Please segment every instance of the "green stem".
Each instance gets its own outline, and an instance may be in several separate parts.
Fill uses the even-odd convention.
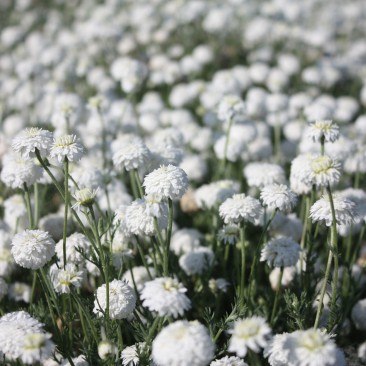
[[[163,272],[164,276],[168,276],[169,272],[169,258],[171,235],[172,231],[173,213],[173,202],[169,197],[168,199],[168,223],[166,240],[164,254]]]
[[[222,167],[221,169],[222,173],[225,173],[227,162],[227,154],[229,143],[230,138],[230,134],[233,123],[233,118],[230,118],[229,121],[228,129],[227,129],[225,142],[224,151],[224,157],[222,161]]]
[[[338,248],[337,231],[337,227],[334,203],[330,186],[328,184],[327,191],[330,203],[332,215],[331,240],[331,250],[333,254],[334,260],[334,268],[333,283],[331,303],[330,312],[334,311],[336,304],[337,297],[338,275],[339,266],[338,259]]]
[[[271,326],[275,325],[274,324],[274,320],[276,315],[279,299],[279,295],[281,291],[282,285],[282,281],[284,269],[284,267],[280,267],[280,272],[279,279],[277,285],[276,291],[275,298],[272,311],[270,322]]]
[[[67,262],[66,244],[67,232],[67,221],[68,217],[69,199],[69,189],[68,185],[69,169],[69,162],[67,157],[65,157],[64,164],[64,198],[65,206],[64,211],[63,232],[63,262],[64,269],[65,269]]]
[[[39,217],[39,187],[38,183],[35,183],[34,186],[34,227],[36,228],[38,227]]]
[[[105,259],[105,256],[98,229],[98,225],[93,208],[92,206],[88,208],[92,218],[94,229],[93,227],[93,232],[96,240],[99,251],[99,255],[102,263],[102,267],[103,269],[106,288],[106,301],[105,318],[106,324],[108,324],[109,316],[109,283],[108,266]]]
[[[278,164],[281,160],[281,126],[278,122],[274,127],[274,134],[275,150],[276,160]]]
[[[266,234],[268,229],[272,222],[277,212],[277,208],[272,214],[269,220],[265,225],[261,234],[255,253],[253,260],[249,277],[249,282],[250,290],[249,294],[252,301],[254,301],[255,291],[255,278],[258,261],[263,242],[263,238],[264,238]]]
[[[244,306],[245,280],[245,271],[246,267],[245,264],[246,260],[245,251],[245,223],[244,220],[240,226],[240,234],[241,254],[241,275],[240,290],[239,295],[240,293],[240,302],[241,306]]]
[[[323,301],[325,294],[328,280],[331,268],[333,257],[331,250],[329,250],[327,263],[326,270],[320,295],[317,311],[314,326],[315,330],[318,327],[321,313],[323,305]]]
[[[140,179],[139,174],[137,169],[134,169],[134,176],[136,183],[138,193],[141,199],[144,195],[143,189]]]
[[[34,229],[33,213],[32,212],[30,196],[29,190],[27,185],[24,181],[23,186],[24,190],[24,194],[26,205],[28,215],[29,227],[31,230]]]

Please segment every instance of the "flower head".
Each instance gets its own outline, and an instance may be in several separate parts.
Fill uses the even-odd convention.
[[[249,196],[245,196],[245,194],[236,194],[231,198],[229,198],[224,202],[220,205],[219,210],[220,215],[224,220],[225,224],[236,224],[244,221],[246,222],[250,222],[254,224],[258,224],[260,220],[261,216],[263,212],[263,208],[258,200]]]
[[[276,267],[287,267],[294,266],[297,262],[299,258],[301,250],[300,245],[290,238],[282,237],[273,239],[266,244],[263,248],[261,252],[261,261],[267,261],[268,265]]]
[[[66,158],[71,162],[80,160],[84,152],[84,149],[79,140],[75,135],[66,135],[64,136],[60,136],[55,139],[51,149],[50,156],[57,159],[59,163],[63,163]]]
[[[141,138],[135,135],[130,134],[126,134],[121,136],[116,140],[112,143],[111,147],[113,155],[113,163],[117,169],[124,169],[128,171],[140,168],[146,165],[150,161],[151,157],[151,153]]]
[[[36,155],[36,148],[42,157],[46,157],[49,153],[52,143],[53,139],[53,135],[50,131],[39,128],[32,127],[34,128],[28,128],[22,131],[14,138],[12,142],[12,146],[13,150],[20,154],[24,159],[34,158]]]
[[[71,285],[77,288],[81,286],[81,282],[83,277],[83,271],[78,271],[77,267],[73,264],[69,263],[64,267],[66,268],[54,269],[51,274],[52,281],[55,291],[59,293],[70,293]]]
[[[214,345],[209,335],[207,328],[197,321],[189,322],[186,320],[181,320],[170,324],[164,328],[155,338],[152,345],[152,357],[154,362],[160,366],[171,366],[175,365],[184,366],[205,366],[211,361],[214,356]]]
[[[156,169],[145,177],[143,184],[145,188],[146,194],[150,194],[159,196],[163,199],[180,199],[187,190],[188,188],[188,178],[186,174],[183,169],[176,167],[172,165],[162,166],[160,168]]]
[[[266,205],[269,209],[273,210],[277,209],[280,211],[290,212],[295,206],[297,202],[297,195],[292,191],[285,185],[281,184],[271,184],[273,185],[265,186],[262,190],[260,196],[262,200],[264,205]]]
[[[285,183],[286,179],[284,170],[280,165],[260,162],[260,163],[254,162],[256,163],[250,163],[245,167],[243,172],[249,186],[252,187],[256,187],[260,188],[268,185],[276,183],[281,184]]]
[[[48,233],[40,230],[26,230],[21,233],[15,235],[11,244],[12,246],[11,252],[17,264],[23,267],[33,269],[38,269],[42,267],[52,258],[55,253],[55,243]]]
[[[254,317],[248,318],[240,319],[235,322],[233,328],[228,332],[232,335],[230,339],[229,344],[228,351],[236,353],[239,357],[243,357],[247,354],[247,350],[250,349],[255,352],[258,353],[260,349],[267,345],[268,339],[271,333],[271,329],[263,318],[256,316],[252,316]]]
[[[146,282],[141,292],[141,298],[143,301],[143,306],[146,307],[151,311],[156,311],[161,316],[172,316],[176,318],[183,315],[185,311],[191,309],[191,302],[185,294],[187,290],[184,286],[175,279],[166,277],[160,277],[162,278],[157,278],[151,281]]]
[[[76,202],[72,207],[72,208],[81,210],[79,209],[82,207],[90,207],[94,204],[96,195],[97,195],[98,191],[98,189],[94,189],[94,190],[87,188],[83,188],[76,191],[73,196],[75,198]]]
[[[355,203],[351,201],[336,194],[332,194],[334,206],[335,216],[337,225],[350,225],[354,221],[355,213]],[[327,227],[331,226],[333,221],[332,214],[331,204],[328,196],[322,196],[322,198],[315,202],[310,209],[310,216],[313,222],[319,221],[324,222]]]
[[[316,184],[317,186],[324,187],[328,185],[334,185],[339,182],[340,176],[340,165],[337,161],[333,159],[328,156],[318,156],[311,159],[310,164],[310,170],[309,174],[308,179],[312,184]]]
[[[331,120],[318,120],[318,121],[311,123],[308,132],[309,137],[315,142],[320,142],[322,138],[324,138],[324,142],[335,142],[339,137],[339,128],[337,124],[336,124]]]
[[[109,314],[111,319],[123,319],[128,317],[132,313],[135,308],[136,302],[136,297],[134,292],[130,286],[124,281],[115,279],[109,283]],[[93,312],[102,317],[102,312],[106,310],[106,285],[104,284],[97,289],[96,298],[94,303],[94,307]]]

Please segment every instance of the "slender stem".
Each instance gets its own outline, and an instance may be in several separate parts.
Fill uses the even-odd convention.
[[[261,234],[255,253],[253,260],[249,277],[250,294],[250,298],[254,301],[255,289],[255,278],[256,270],[260,253],[263,242],[263,240],[266,234],[268,229],[272,222],[276,214],[277,210],[277,208],[272,214],[269,220],[265,225]]]
[[[233,118],[230,118],[229,121],[228,129],[227,129],[225,142],[224,151],[224,157],[222,163],[222,169],[221,169],[223,173],[225,172],[227,163],[227,155],[229,143],[230,138],[230,134],[233,123]]]
[[[26,205],[28,216],[29,226],[31,230],[34,229],[33,213],[32,212],[30,196],[29,190],[27,185],[24,181],[23,186],[24,190],[24,194]]]
[[[279,299],[279,295],[281,291],[282,285],[282,281],[284,269],[283,265],[281,268],[280,266],[280,272],[276,290],[275,298],[274,302],[271,316],[270,323],[273,327],[274,324],[274,320],[277,310]]]
[[[274,134],[275,150],[276,160],[278,164],[281,160],[281,126],[278,122],[274,127]]]
[[[134,169],[134,176],[136,183],[138,193],[141,199],[144,195],[144,193],[142,185],[140,179],[139,174],[137,169]]]
[[[338,262],[338,248],[337,231],[337,227],[334,203],[330,186],[328,184],[327,191],[330,203],[332,215],[331,240],[331,252],[333,253],[334,261],[334,265],[333,286],[332,291],[331,306],[330,311],[334,310],[336,303],[337,296],[338,276],[339,263]]]
[[[328,280],[331,268],[333,257],[331,250],[329,250],[327,263],[326,270],[320,295],[317,311],[314,326],[314,328],[317,328],[319,323],[321,313],[323,305],[323,301],[325,294]]]
[[[69,162],[67,157],[65,157],[64,164],[64,198],[65,206],[64,211],[63,232],[63,262],[64,269],[65,269],[67,262],[66,248],[67,228],[68,211],[69,207],[69,189],[68,185],[69,169]]]
[[[172,231],[173,213],[173,202],[169,197],[168,202],[168,224],[166,240],[164,253],[164,257],[163,270],[164,276],[168,276],[169,272],[169,258],[171,235]]]
[[[34,185],[34,227],[36,228],[38,227],[39,217],[40,212],[39,211],[39,186],[37,182]]]
[[[324,156],[325,150],[325,137],[326,136],[322,135],[320,140],[321,146],[321,155]]]
[[[108,324],[109,316],[109,281],[108,270],[108,266],[105,259],[105,256],[98,229],[98,225],[92,205],[89,209],[93,222],[93,227],[94,225],[93,231],[97,244],[99,251],[99,255],[102,263],[102,267],[103,269],[106,288],[106,303],[105,316],[106,324]]]
[[[241,275],[240,290],[239,295],[240,293],[240,303],[242,307],[244,304],[244,296],[245,290],[244,292],[245,286],[245,271],[246,267],[245,264],[246,260],[245,245],[245,222],[243,221],[240,226],[240,233],[241,253]]]

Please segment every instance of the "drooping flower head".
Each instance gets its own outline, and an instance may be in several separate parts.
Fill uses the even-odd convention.
[[[339,137],[339,128],[337,124],[336,124],[331,120],[319,120],[310,124],[310,126],[308,132],[309,137],[315,142],[320,142],[322,138],[324,138],[324,142],[335,142]]]
[[[295,206],[297,202],[297,195],[292,191],[286,185],[280,184],[272,184],[263,188],[261,192],[260,197],[263,202],[263,204],[272,210],[278,209],[279,211],[290,212]]]

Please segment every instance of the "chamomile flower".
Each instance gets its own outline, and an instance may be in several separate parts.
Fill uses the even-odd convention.
[[[124,366],[138,366],[140,361],[140,357],[139,357],[141,353],[146,352],[146,343],[144,342],[140,342],[134,345],[125,347],[122,352],[121,354],[122,364]]]
[[[77,288],[81,287],[81,283],[83,278],[83,271],[79,271],[75,265],[68,263],[65,268],[61,267],[60,269],[53,269],[51,277],[54,288],[57,293],[70,293],[72,285]]]
[[[136,302],[136,297],[134,292],[130,286],[124,281],[115,279],[109,283],[109,315],[111,319],[122,319],[126,318],[131,315],[135,308]],[[101,317],[106,308],[106,285],[104,284],[97,289],[93,312]]]
[[[316,185],[320,187],[324,187],[328,185],[332,186],[338,183],[340,176],[340,165],[337,161],[333,159],[328,156],[318,156],[311,159],[310,166],[310,170],[308,178],[309,182]]]
[[[257,353],[260,351],[260,348],[264,348],[266,346],[271,333],[271,329],[263,318],[256,316],[248,318],[240,319],[234,322],[233,328],[228,331],[231,336],[229,343],[228,351],[235,353],[240,357],[245,357],[249,349]]]
[[[161,316],[171,316],[175,318],[179,316],[183,316],[184,312],[191,308],[191,302],[185,294],[187,290],[184,286],[175,279],[166,277],[160,277],[146,283],[141,291],[141,299],[143,302],[143,306],[148,308],[151,311],[157,312]]]
[[[245,110],[245,105],[242,99],[236,95],[227,95],[222,99],[218,106],[218,118],[222,121],[227,121],[233,118],[233,117],[243,115]]]
[[[268,185],[276,183],[280,184],[284,184],[286,181],[285,173],[283,169],[280,165],[261,162],[259,163],[249,163],[244,169],[243,173],[245,178],[246,178],[247,182],[250,187],[256,187],[261,188]]]
[[[141,138],[135,135],[130,134],[126,134],[121,136],[114,141],[112,143],[111,147],[113,155],[113,163],[116,168],[120,170],[124,169],[127,171],[140,168],[145,166],[151,159],[151,153]]]
[[[83,234],[79,233],[74,233],[66,238],[66,258],[67,262],[80,263],[84,262],[84,258],[81,251],[88,256],[91,245],[90,241]],[[60,260],[63,260],[63,240],[59,240],[56,244],[55,250],[57,255]]]
[[[214,262],[214,255],[213,251],[209,248],[205,247],[198,247],[194,249],[194,250],[183,255],[179,259],[179,265],[187,275],[201,274],[206,270],[212,266]]]
[[[296,265],[300,255],[301,249],[300,245],[292,239],[284,237],[278,237],[280,238],[273,239],[267,243],[266,243],[261,252],[261,256],[260,261],[267,261],[268,265],[275,267],[288,267]]]
[[[14,138],[12,142],[12,146],[13,150],[21,155],[25,159],[30,159],[36,157],[36,150],[40,151],[39,152],[40,156],[47,157],[49,153],[53,140],[53,135],[50,131],[39,128],[31,127],[33,128],[28,128],[22,131]]]
[[[89,188],[83,188],[76,191],[73,196],[74,197],[76,201],[72,208],[80,210],[83,207],[91,207],[94,203],[98,192],[98,188],[93,190]]]
[[[336,124],[331,120],[319,120],[310,124],[310,126],[308,130],[308,136],[315,142],[320,142],[323,137],[324,141],[325,142],[335,142],[339,137],[339,128],[337,124]]]
[[[356,213],[355,208],[355,203],[337,194],[332,194],[334,206],[335,216],[337,225],[350,225],[354,221]],[[314,223],[318,221],[323,222],[327,227],[331,226],[333,221],[332,214],[331,204],[328,195],[327,196],[323,196],[312,205],[310,209],[310,217]]]
[[[188,188],[188,178],[186,174],[182,168],[176,167],[172,165],[162,166],[147,175],[144,180],[143,185],[147,194],[155,195],[164,199],[180,199],[187,190]]]
[[[22,340],[21,353],[20,359],[23,363],[28,364],[34,364],[38,362],[42,361],[50,357],[54,353],[55,349],[55,344],[51,340],[51,334],[40,332],[32,333],[26,334]]]
[[[181,320],[170,324],[164,328],[155,338],[152,345],[152,357],[154,362],[160,366],[205,366],[211,361],[214,356],[214,345],[209,335],[207,328],[197,321],[189,322],[186,320]]]
[[[50,152],[50,157],[57,159],[59,163],[63,163],[66,158],[71,162],[79,161],[83,157],[84,149],[79,140],[75,135],[63,135],[65,136],[60,136],[55,139]]]
[[[26,230],[21,233],[15,235],[11,244],[12,246],[11,251],[16,263],[24,268],[37,269],[42,267],[52,258],[55,253],[55,243],[48,233],[40,230]]]
[[[225,244],[235,245],[238,242],[239,238],[240,231],[238,226],[232,225],[225,225],[224,227],[220,229],[217,236],[219,241]]]
[[[297,195],[292,191],[285,185],[281,184],[272,184],[263,188],[261,192],[260,197],[264,205],[268,207],[271,211],[277,209],[280,211],[288,212],[292,210],[295,206],[297,202]]]
[[[243,222],[250,222],[257,225],[260,221],[261,216],[263,212],[263,209],[258,199],[249,196],[245,196],[245,194],[236,194],[231,198],[229,198],[219,206],[219,213],[222,218],[226,224],[237,224]]]

